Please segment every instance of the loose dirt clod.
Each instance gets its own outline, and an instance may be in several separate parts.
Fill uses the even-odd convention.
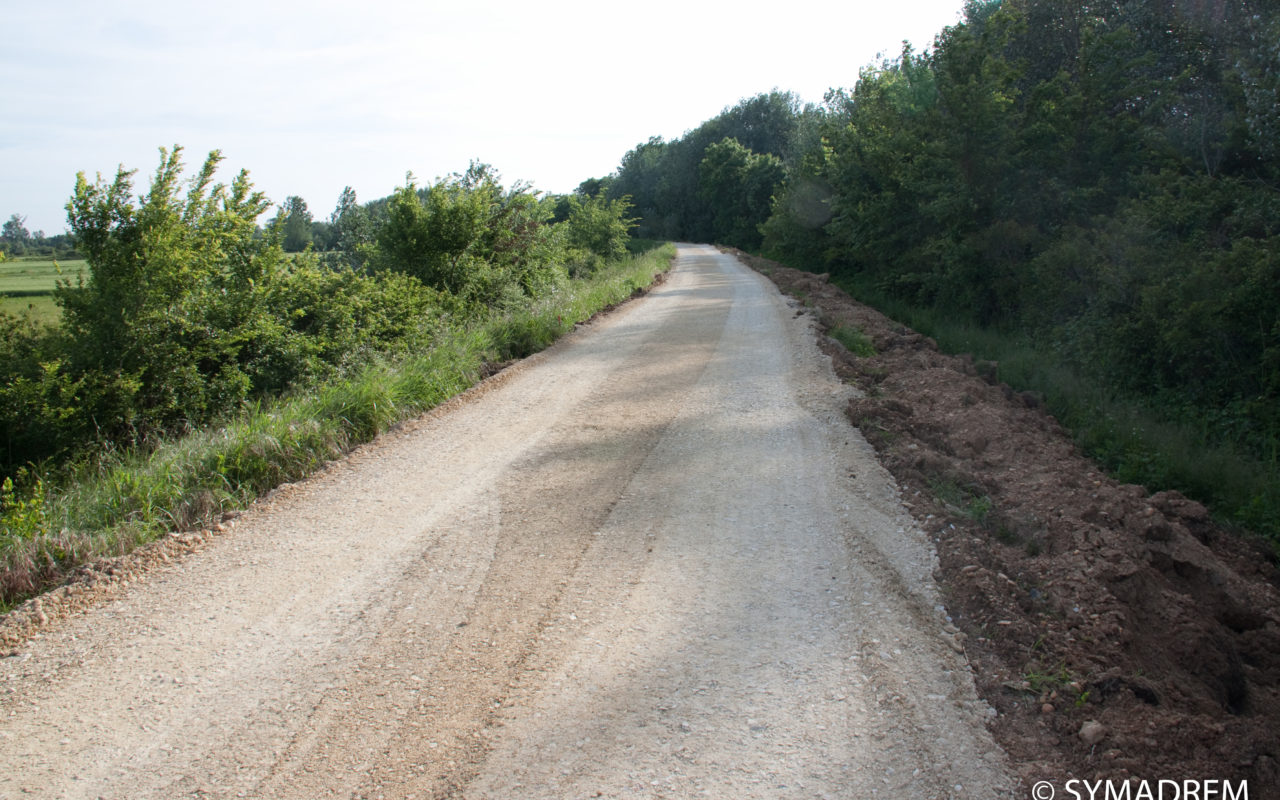
[[[1107,728],[1095,720],[1090,720],[1083,723],[1077,734],[1079,738],[1086,746],[1093,747],[1103,740],[1107,734]]]
[[[900,483],[916,517],[931,533],[938,549],[943,589],[956,624],[969,635],[966,651],[975,663],[981,694],[999,711],[991,729],[1016,762],[1027,784],[1071,778],[1212,778],[1250,781],[1250,796],[1279,796],[1280,706],[1280,580],[1270,552],[1263,544],[1217,526],[1204,507],[1174,492],[1149,493],[1141,487],[1118,484],[1084,456],[1035,396],[999,384],[995,364],[939,353],[935,343],[853,300],[822,277],[743,255],[787,292],[803,296],[826,327],[857,327],[875,344],[875,357],[855,357],[832,340],[824,343],[839,375],[867,393],[849,403],[848,416],[866,435]],[[1078,735],[1087,719],[1106,727],[1105,748]]]

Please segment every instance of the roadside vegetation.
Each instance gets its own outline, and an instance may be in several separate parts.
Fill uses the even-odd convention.
[[[1275,6],[1251,1],[1224,4],[969,0],[962,23],[944,30],[924,52],[907,45],[898,57],[863,69],[853,89],[831,91],[822,106],[805,106],[778,92],[742,101],[675,141],[652,139],[626,154],[607,191],[634,198],[640,230],[662,238],[718,241],[831,276],[832,280],[952,348],[997,361],[999,379],[1040,394],[1091,454],[1121,478],[1155,489],[1177,489],[1209,504],[1220,517],[1280,539],[1280,89],[1280,15]]]
[[[526,186],[502,187],[492,169],[481,164],[422,188],[412,178],[385,202],[386,211],[333,258],[284,254],[281,222],[262,230],[255,222],[269,207],[242,172],[229,184],[214,184],[219,156],[212,153],[193,178],[184,179],[180,148],[163,154],[147,193],[135,202],[132,173],[122,171],[110,182],[79,179],[68,209],[76,246],[87,258],[84,278],[60,282],[53,296],[62,314],[56,327],[29,318],[0,315],[0,413],[5,433],[0,511],[0,602],[8,604],[55,582],[88,559],[122,552],[163,532],[208,522],[282,482],[299,478],[363,440],[468,388],[496,364],[537,352],[596,312],[649,285],[675,254],[669,245],[629,255],[629,204],[623,199],[571,197],[563,221],[553,221],[559,199],[543,197]],[[352,204],[347,214],[368,213]]]
[[[1210,505],[1219,518],[1280,538],[1280,11],[1254,0],[1216,4],[968,0],[963,22],[939,33],[931,47],[863,68],[853,89],[833,91],[817,106],[779,90],[743,100],[673,141],[654,137],[626,153],[614,175],[587,180],[570,196],[546,197],[521,184],[507,186],[483,163],[425,185],[412,178],[389,196],[362,204],[348,188],[326,220],[317,219],[301,197],[288,197],[275,211],[244,175],[216,184],[217,153],[186,179],[178,150],[164,153],[146,194],[135,201],[132,172],[76,184],[66,235],[30,234],[18,214],[0,228],[0,271],[0,293],[0,467],[6,564],[21,565],[2,596],[33,590],[84,558],[151,535],[163,525],[186,525],[323,460],[382,426],[472,382],[485,364],[532,352],[615,294],[591,295],[620,270],[654,273],[653,262],[626,262],[637,238],[726,243],[817,272],[953,350],[993,361],[999,379],[1038,395],[1115,476],[1157,490],[1174,488]],[[220,437],[240,443],[212,461],[173,449]],[[208,485],[175,480],[138,477],[150,470],[221,476]],[[119,500],[66,499],[100,481]],[[832,332],[851,348],[867,347],[852,330]]]
[[[982,365],[991,365],[993,376],[1018,391],[1032,392],[1074,436],[1083,449],[1120,481],[1142,485],[1154,490],[1173,488],[1212,507],[1224,520],[1266,535],[1280,546],[1280,478],[1275,461],[1258,457],[1254,452],[1213,434],[1205,421],[1193,422],[1170,414],[1142,394],[1125,392],[1070,363],[1025,334],[986,327],[958,318],[934,306],[916,306],[888,295],[877,286],[850,281],[836,281],[843,289],[895,320],[936,340],[944,353],[970,353]]]

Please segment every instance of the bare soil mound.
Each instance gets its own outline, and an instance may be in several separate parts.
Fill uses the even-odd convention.
[[[877,355],[859,358],[830,338],[824,345],[840,376],[866,393],[850,402],[847,415],[874,445],[937,546],[948,609],[961,630],[984,697],[999,713],[990,726],[1026,781],[1080,779],[1248,779],[1252,797],[1280,797],[1280,577],[1267,546],[1216,525],[1204,507],[1174,492],[1154,493],[1109,479],[1031,394],[1017,393],[995,380],[995,364],[942,354],[933,341],[864,306],[819,276],[734,251],[738,256],[815,309],[826,329],[854,325],[870,338]]]

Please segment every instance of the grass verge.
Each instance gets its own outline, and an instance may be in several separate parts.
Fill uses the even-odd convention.
[[[901,323],[936,340],[941,349],[949,353],[971,353],[975,358],[996,362],[996,377],[1016,390],[1033,392],[1042,397],[1047,408],[1075,437],[1081,448],[1120,481],[1142,485],[1151,491],[1174,489],[1209,506],[1219,519],[1263,534],[1280,544],[1280,463],[1259,461],[1229,445],[1209,440],[1202,429],[1171,421],[1135,398],[1123,396],[1061,361],[1053,352],[1035,346],[1029,340],[957,320],[938,310],[912,306],[851,281],[836,281],[846,292]]]
[[[519,311],[496,315],[444,331],[429,350],[397,363],[376,362],[340,380],[245,411],[225,424],[162,443],[150,451],[110,454],[59,478],[30,478],[28,490],[20,498],[8,488],[0,498],[0,613],[61,581],[78,567],[100,557],[122,554],[167,532],[198,526],[231,509],[242,508],[273,487],[299,479],[397,423],[421,414],[477,383],[488,364],[520,358],[541,350],[594,314],[631,297],[669,267],[676,250],[670,243],[617,262]]]

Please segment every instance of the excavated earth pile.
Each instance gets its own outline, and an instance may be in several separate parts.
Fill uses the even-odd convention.
[[[956,625],[963,630],[982,696],[999,712],[990,727],[1029,785],[1042,780],[1249,780],[1250,797],[1280,797],[1280,577],[1267,546],[1216,524],[1205,507],[1174,492],[1153,493],[1111,479],[1086,457],[1036,397],[997,382],[995,364],[941,353],[934,342],[854,300],[822,276],[734,253],[815,310],[824,328],[856,327],[874,343],[875,356],[857,357],[831,338],[823,344],[841,378],[863,389],[846,410],[902,486],[914,514],[937,544],[942,589]]]

